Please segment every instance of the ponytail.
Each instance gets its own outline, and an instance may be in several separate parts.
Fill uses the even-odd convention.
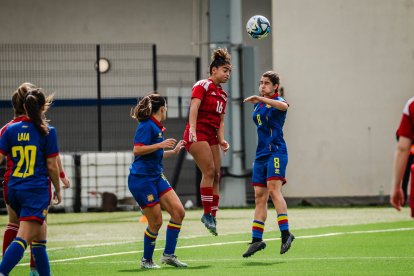
[[[27,115],[34,123],[39,132],[45,137],[49,132],[48,126],[48,122],[45,117],[44,114],[45,111],[50,104],[50,102],[48,103],[46,98],[42,91],[38,88],[39,89],[33,89],[28,91],[24,101],[24,106]]]
[[[25,82],[20,85],[17,90],[13,92],[12,99],[12,105],[14,110],[14,114],[16,117],[19,116],[23,115],[26,113],[24,107],[24,101],[28,91],[35,88],[35,85],[31,84],[32,83]]]
[[[160,109],[160,107],[165,106],[166,102],[165,98],[157,94],[150,94],[139,100],[138,101],[137,105],[133,108],[132,108],[130,113],[131,117],[141,122],[148,119]]]

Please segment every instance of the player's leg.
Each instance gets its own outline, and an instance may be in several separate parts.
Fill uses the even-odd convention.
[[[281,190],[283,184],[283,180],[269,180],[268,185],[269,193],[271,197],[277,213],[277,220],[278,224],[281,234],[281,240],[282,238],[280,254],[283,254],[289,250],[292,242],[294,238],[293,234],[290,233],[289,228],[288,216],[287,209],[287,205],[282,193]]]
[[[15,211],[7,204],[6,204],[8,215],[9,221],[4,233],[3,244],[3,249],[2,253],[4,254],[9,245],[10,245],[17,235],[19,228],[19,222],[18,217]]]
[[[40,233],[41,227],[40,222],[32,221],[21,221],[19,230],[17,236],[7,249],[3,257],[2,261],[0,265],[0,273],[5,274],[3,275],[8,275],[13,268],[17,265],[22,258],[25,250],[26,250],[27,246],[33,239],[35,237]]]
[[[35,262],[35,267],[34,265],[35,270],[31,270],[31,275],[50,275],[50,268],[48,255],[46,250],[47,236],[47,225],[46,221],[44,221],[41,227],[40,232],[38,236],[34,238],[31,244],[31,255],[32,255]]]
[[[148,221],[148,225],[144,233],[144,253],[141,262],[141,268],[161,268],[153,262],[153,255],[158,234],[158,232],[162,224],[162,215],[156,186],[153,183],[153,178],[141,175],[134,175],[130,174],[128,177],[128,186],[131,193],[137,202]]]
[[[162,263],[177,267],[187,267],[187,264],[182,262],[178,260],[176,254],[175,256],[175,251],[183,219],[185,215],[185,211],[183,206],[177,195],[173,189],[170,189],[160,197],[160,201],[161,207],[165,210],[170,214],[171,218],[168,224],[166,234],[166,243],[164,251],[161,257],[161,263]]]
[[[263,240],[263,235],[265,226],[265,222],[267,218],[267,204],[269,196],[268,190],[266,186],[266,181],[267,171],[266,162],[259,160],[255,160],[253,167],[252,185],[253,185],[255,193],[255,207],[254,218],[251,229],[252,233],[252,241],[249,246],[245,253],[244,251],[243,257],[248,257],[265,248],[267,246]]]
[[[214,221],[217,227],[216,214],[219,208],[219,188],[221,172],[221,158],[220,149],[218,145],[219,144],[215,144],[210,146],[211,147],[211,151],[213,155],[213,159],[215,171],[214,171],[213,192],[212,211],[212,215],[214,219]]]
[[[202,179],[200,185],[200,189],[201,199],[204,211],[204,213],[201,219],[205,226],[213,235],[217,235],[216,230],[215,224],[212,217],[211,212],[213,197],[213,187],[215,171],[213,155],[211,151],[210,146],[207,141],[201,141],[192,144],[189,150],[195,161],[202,173]]]
[[[279,154],[275,154],[268,160],[267,169],[268,170],[267,185],[269,192],[271,198],[276,210],[277,214],[277,218],[278,224],[281,234],[281,246],[280,253],[283,254],[289,250],[292,242],[294,238],[293,234],[290,233],[289,228],[288,216],[287,209],[287,205],[281,190],[285,182],[286,184],[285,174],[288,161],[287,155]]]

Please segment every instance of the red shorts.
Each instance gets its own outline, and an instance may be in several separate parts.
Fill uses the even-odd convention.
[[[210,127],[202,125],[197,125],[196,133],[197,137],[197,142],[203,141],[207,141],[210,146],[214,145],[218,145],[217,129]],[[183,136],[183,140],[186,141],[185,149],[189,152],[190,147],[194,143],[189,141],[189,127],[188,123]]]

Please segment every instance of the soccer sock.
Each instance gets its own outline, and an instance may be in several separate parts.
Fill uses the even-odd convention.
[[[200,189],[201,199],[204,211],[204,214],[208,214],[212,212],[213,191],[213,188],[211,187],[200,187]]]
[[[216,212],[217,212],[219,208],[218,209],[219,203],[219,195],[213,195],[212,207],[211,208],[212,212],[211,212],[213,217],[216,217]]]
[[[12,243],[9,246],[4,254],[2,261],[0,265],[0,273],[5,274],[3,275],[8,275],[13,268],[17,265],[22,258],[25,250],[27,247],[27,243],[24,239],[17,237],[16,237]]]
[[[148,260],[152,259],[153,254],[154,252],[156,241],[158,234],[159,233],[153,233],[147,228],[144,235],[144,259]]]
[[[13,223],[9,223],[6,228],[5,232],[4,233],[3,245],[3,249],[2,253],[4,254],[9,245],[11,244],[16,237],[19,229],[19,225]]]
[[[166,243],[164,253],[166,255],[170,255],[174,254],[177,243],[178,238],[181,228],[181,224],[178,224],[171,221],[169,221],[169,223],[167,227],[166,236]]]
[[[36,264],[36,268],[40,276],[41,275],[50,275],[50,267],[49,262],[48,255],[46,251],[46,240],[41,240],[39,241],[33,241],[32,244],[32,254],[34,258]]]
[[[32,244],[30,244],[30,267],[31,269],[35,269],[36,267],[36,266],[35,262],[32,248]]]
[[[264,230],[265,223],[257,220],[253,220],[252,229],[252,240],[253,244],[255,242],[262,241],[263,234]]]
[[[282,238],[287,236],[289,235],[289,231],[288,216],[287,214],[279,214],[277,217],[278,225],[282,235]]]

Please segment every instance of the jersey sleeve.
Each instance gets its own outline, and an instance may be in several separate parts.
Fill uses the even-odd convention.
[[[412,140],[414,140],[414,97],[407,102],[407,103],[404,108],[400,123],[396,133],[397,137],[403,136],[408,138]]]
[[[203,99],[205,95],[209,84],[205,81],[199,81],[193,86],[192,93],[192,97],[190,98],[197,98],[201,100]]]
[[[55,128],[54,127],[50,127],[49,129],[49,133],[46,137],[45,157],[47,158],[51,158],[56,156],[59,155],[59,152],[57,140],[57,133]]]
[[[2,155],[7,155],[7,154],[9,150],[9,143],[7,138],[8,134],[7,130],[6,130],[1,134],[0,139],[0,153],[4,154]]]
[[[136,131],[134,138],[134,146],[150,145],[151,143],[152,138],[153,134],[153,129],[150,124],[146,123],[140,123],[137,128]]]

